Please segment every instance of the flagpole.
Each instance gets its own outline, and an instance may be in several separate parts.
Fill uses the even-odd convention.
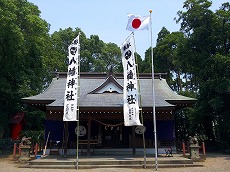
[[[151,45],[151,53],[152,69],[152,87],[153,91],[152,89],[153,95],[153,119],[154,135],[155,151],[155,166],[157,171],[158,167],[158,155],[157,155],[158,153],[157,148],[158,150],[157,143],[157,137],[156,124],[156,120],[155,105],[155,95],[154,80],[154,69],[153,54],[152,35],[152,21],[151,16],[152,10],[149,10],[150,14],[150,29]]]

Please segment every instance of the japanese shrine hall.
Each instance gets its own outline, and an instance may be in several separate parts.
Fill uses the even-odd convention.
[[[94,149],[104,149],[131,148],[131,150],[138,148],[143,148],[143,136],[140,132],[140,127],[136,126],[129,127],[124,126],[123,107],[123,74],[115,74],[111,72],[109,74],[103,73],[80,73],[79,108],[79,145],[85,143],[87,154],[91,152],[92,145]],[[48,139],[49,142],[54,142],[59,143],[59,148],[66,151],[74,149],[76,154],[76,145],[77,141],[76,130],[77,122],[64,122],[63,118],[64,98],[66,82],[66,73],[59,73],[52,81],[49,87],[42,93],[31,97],[23,98],[22,101],[31,106],[46,112],[45,135],[44,142]],[[165,79],[166,75],[164,74],[155,74],[154,78],[155,96],[155,105],[157,140],[159,148],[171,146],[175,148],[175,130],[174,115],[176,110],[193,105],[197,101],[195,99],[179,95],[172,91]],[[144,73],[139,75],[141,101],[140,105],[142,110],[143,122],[145,129],[144,135],[146,148],[154,148],[153,117],[153,96],[152,77],[150,73]]]

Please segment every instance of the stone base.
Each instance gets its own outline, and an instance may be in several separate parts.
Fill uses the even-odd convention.
[[[20,157],[19,160],[22,161],[30,161],[30,158],[26,157]]]
[[[199,146],[190,146],[190,159],[197,160],[195,159],[200,159],[199,152]]]
[[[19,160],[22,161],[29,161],[30,159],[30,147],[20,147],[21,151],[21,154]]]

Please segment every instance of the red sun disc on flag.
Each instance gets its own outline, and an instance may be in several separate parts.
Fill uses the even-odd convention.
[[[133,19],[132,23],[132,27],[135,29],[139,28],[141,24],[141,20],[137,18],[136,18],[134,19]]]

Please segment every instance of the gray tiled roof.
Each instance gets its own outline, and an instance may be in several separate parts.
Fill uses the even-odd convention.
[[[105,81],[106,78],[98,77],[81,77],[80,82],[80,107],[123,107],[123,95],[118,93],[109,93],[95,94],[89,93],[102,85]],[[66,81],[66,77],[62,77],[58,78],[53,78],[51,83],[47,90],[40,94],[34,96],[28,97],[22,99],[25,103],[31,104],[34,102],[50,102],[47,106],[48,109],[54,107],[63,107],[64,103],[64,97]],[[163,107],[172,107],[176,106],[167,102],[167,100],[183,101],[194,103],[195,99],[179,95],[173,92],[168,85],[165,79],[154,79],[155,92],[156,102],[155,101],[156,108]],[[140,90],[142,102],[142,107],[152,107],[153,103],[152,82],[152,78],[144,78],[140,80]],[[123,79],[118,78],[117,81],[120,85],[123,85]]]

